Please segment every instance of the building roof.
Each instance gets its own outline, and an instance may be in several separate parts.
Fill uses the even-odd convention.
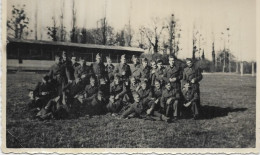
[[[99,45],[95,44],[83,44],[79,43],[63,42],[46,41],[40,40],[26,40],[20,39],[8,38],[7,40],[10,44],[11,42],[18,43],[22,43],[35,44],[46,45],[63,46],[80,47],[84,48],[101,49],[117,50],[126,51],[131,51],[143,53],[144,51],[143,49],[134,47],[131,47],[115,46]]]

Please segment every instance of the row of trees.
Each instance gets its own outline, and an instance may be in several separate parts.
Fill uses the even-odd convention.
[[[132,29],[130,19],[129,21],[122,30],[116,31],[109,23],[105,15],[103,19],[97,20],[97,28],[87,29],[84,27],[79,27],[76,25],[77,19],[77,10],[75,5],[75,1],[73,0],[72,7],[72,23],[70,31],[64,24],[64,5],[65,1],[62,1],[60,17],[57,20],[53,15],[51,25],[46,27],[47,31],[47,34],[52,41],[59,41],[63,42],[66,41],[76,43],[85,43],[105,45],[133,46],[133,38],[135,38],[135,46],[152,51],[155,53],[162,51],[166,52],[168,49],[172,53],[177,55],[179,48],[179,41],[176,39],[180,38],[180,25],[178,25],[173,13],[170,17],[163,20],[159,18],[152,18],[152,25],[149,27],[141,26],[137,32]],[[12,11],[12,18],[7,21],[8,35],[10,37],[21,39],[29,33],[35,33],[35,38],[37,41],[37,19],[36,21],[35,30],[29,30],[29,27],[28,27],[30,20],[25,11],[25,5],[21,6],[13,6]],[[35,18],[37,18],[37,14],[35,14]]]

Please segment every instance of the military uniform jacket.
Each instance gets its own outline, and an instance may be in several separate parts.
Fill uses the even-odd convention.
[[[140,84],[136,82],[133,86],[133,84],[130,84],[130,90],[133,94],[133,92],[138,92],[140,88]]]
[[[138,93],[140,96],[140,100],[145,104],[147,104],[150,100],[152,97],[152,93],[149,88],[146,88],[145,90],[141,88],[142,89],[139,89]]]
[[[93,64],[93,71],[96,76],[98,79],[102,78],[106,78],[107,77],[106,73],[106,69],[104,64],[103,63],[99,63],[95,62]]]
[[[115,66],[112,64],[108,65],[106,65],[106,71],[108,74],[110,80],[112,80],[113,79]]]
[[[80,81],[77,83],[76,83],[75,79],[72,83],[68,83],[63,89],[63,91],[67,91],[70,95],[72,97],[73,97],[78,94],[84,94],[85,88],[84,90],[86,83],[86,81]]]
[[[167,100],[167,99],[172,98],[175,100],[181,99],[180,98],[180,94],[178,90],[177,89],[173,89],[173,87],[171,90],[167,90],[166,87],[163,91],[162,95],[161,102],[165,103]]]
[[[73,69],[71,61],[67,60],[62,62],[61,63],[61,69],[60,76],[61,74],[61,79],[66,81],[69,80],[73,80],[72,75]]]
[[[180,81],[183,77],[183,75],[181,67],[174,65],[173,67],[169,66],[165,69],[164,73],[164,77],[167,78],[164,80],[168,80],[170,78],[176,78],[176,81],[173,83],[180,83]]]
[[[124,79],[128,79],[131,75],[131,70],[129,65],[125,63],[126,64],[119,63],[115,68],[114,73],[119,75],[120,76]],[[125,72],[125,75],[122,75],[122,72]]]
[[[152,93],[152,97],[156,99],[155,100],[159,99],[160,100],[162,96],[162,89],[153,88]]]
[[[72,63],[72,68],[71,75],[72,73],[71,77],[73,81],[76,77],[75,74],[75,72],[78,66],[80,66],[80,64],[76,62],[73,64]]]
[[[61,66],[61,63],[57,63],[59,64],[55,64],[50,67],[48,75],[50,78],[55,80],[60,81]]]
[[[164,74],[165,68],[163,67],[159,69],[158,67],[155,73],[155,78],[160,81],[163,81],[164,79]]]
[[[195,79],[195,83],[197,83],[201,81],[203,77],[201,73],[201,69],[199,68],[195,68],[194,64],[191,68],[187,67],[184,69],[183,76],[183,82],[185,83],[189,82],[193,79]]]
[[[93,98],[98,92],[98,86],[91,86],[90,84],[85,87],[86,98],[92,98],[93,100]]]
[[[157,69],[151,69],[150,75],[151,85],[154,86],[155,81],[156,77],[155,72],[156,74]],[[154,74],[153,72],[154,70]]]
[[[124,96],[127,92],[126,87],[124,83],[120,83],[116,85],[114,82],[112,84],[111,82],[110,90],[110,94],[113,95],[119,95],[120,98]]]
[[[150,66],[146,66],[145,69],[142,65],[139,70],[140,72],[141,77],[140,78],[144,79],[145,78],[149,80],[150,80],[150,73],[151,67]]]
[[[133,64],[131,68],[132,73],[132,77],[135,77],[136,79],[140,79],[141,75],[140,70],[140,66],[142,66],[138,63],[139,64]]]
[[[190,102],[197,101],[199,98],[199,96],[196,90],[192,88],[187,90],[185,89],[182,90],[183,97],[185,102]]]
[[[36,87],[34,91],[33,92],[34,96],[41,98],[46,97],[52,97],[54,94],[55,90],[50,83],[44,83],[46,84],[39,82]],[[43,91],[44,92],[48,93],[46,95],[42,95]]]
[[[93,72],[90,66],[84,65],[85,66],[78,65],[80,66],[76,67],[74,74],[75,78],[81,78],[82,75],[86,75],[86,78],[89,79],[92,74],[93,76]]]

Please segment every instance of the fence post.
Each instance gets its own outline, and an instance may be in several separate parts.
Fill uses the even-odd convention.
[[[242,77],[243,75],[243,62],[240,62],[240,71]]]
[[[252,76],[255,76],[254,67],[254,62],[252,62]]]
[[[238,62],[236,62],[236,73],[239,73],[238,66]]]

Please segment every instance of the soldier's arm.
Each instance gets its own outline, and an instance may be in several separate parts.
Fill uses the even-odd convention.
[[[179,74],[176,78],[177,81],[179,81],[183,79],[183,71],[180,67]]]
[[[201,81],[203,77],[201,71],[201,69],[199,67],[197,70],[197,76],[195,80],[196,82],[200,82]]]

